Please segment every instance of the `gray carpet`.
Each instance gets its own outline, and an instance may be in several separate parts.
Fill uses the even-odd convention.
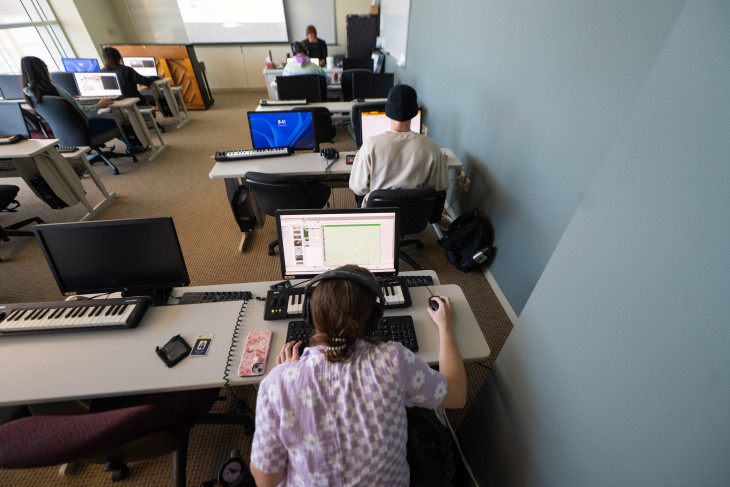
[[[132,163],[131,159],[116,160],[122,174],[114,176],[108,167],[97,163],[94,167],[109,191],[115,191],[121,196],[95,220],[141,217],[173,216],[193,286],[280,279],[279,259],[267,255],[265,246],[277,236],[273,218],[268,218],[263,229],[250,238],[244,253],[238,251],[241,234],[233,218],[222,180],[212,180],[207,176],[214,164],[212,156],[216,150],[251,147],[246,115],[266,93],[258,92],[215,94],[215,104],[207,111],[191,111],[192,121],[180,130],[171,122],[162,122],[168,130],[163,136],[169,147],[156,161]],[[436,234],[430,227],[419,235],[425,245],[423,251],[408,251],[424,268],[435,269],[442,284],[458,284],[464,292],[492,351],[489,360],[483,363],[467,363],[468,403],[465,409],[448,413],[452,423],[457,429],[513,327],[483,275],[477,272],[464,274],[449,264],[436,240]],[[15,238],[8,242],[0,242],[0,303],[62,300],[62,296],[34,238]],[[70,476],[60,477],[55,467],[0,472],[0,485],[27,486],[45,485],[76,486],[120,485],[137,486],[155,486],[170,485],[172,464],[171,455],[153,460],[132,464],[130,477],[121,484],[114,484],[98,465],[79,465]],[[188,485],[195,486],[213,477],[232,449],[237,447],[248,460],[251,438],[244,435],[242,426],[199,425],[192,429],[188,459]],[[81,205],[54,211],[37,199],[21,179],[3,179],[0,184],[17,184],[20,188],[18,213],[0,213],[0,223],[4,225],[33,216],[39,216],[49,223],[76,221],[86,212]],[[352,207],[355,201],[348,189],[334,189],[332,207]],[[340,150],[354,150],[354,143],[340,126],[337,137],[332,145]],[[88,177],[82,180],[92,204],[99,203],[101,195]],[[256,392],[244,386],[233,391],[254,408]],[[231,406],[224,400],[215,408],[225,410]]]

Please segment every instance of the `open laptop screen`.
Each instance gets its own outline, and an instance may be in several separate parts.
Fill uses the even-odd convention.
[[[97,60],[92,58],[62,58],[63,65],[66,72],[99,72],[100,68]]]
[[[248,111],[248,117],[252,141],[254,149],[262,149],[276,147],[291,147],[296,150],[315,149],[315,143],[313,117],[312,112],[286,111]]]
[[[155,59],[154,57],[124,57],[123,61],[125,65],[131,67],[137,71],[140,75],[149,77],[154,76],[158,76]]]
[[[118,80],[115,73],[74,73],[75,81],[79,91],[79,95],[83,97],[101,97],[99,98],[109,97],[113,98],[120,97],[122,94]]]
[[[354,264],[366,268],[376,275],[396,275],[398,271],[398,208],[358,208],[354,209],[291,210],[278,210],[276,215],[282,273],[283,278],[309,278],[347,264]]]
[[[361,137],[358,141],[358,149],[368,137],[382,133],[390,129],[390,121],[384,111],[373,110],[371,111],[364,111],[360,113],[361,121]],[[421,110],[419,110],[417,115],[411,120],[411,131],[421,133]]]

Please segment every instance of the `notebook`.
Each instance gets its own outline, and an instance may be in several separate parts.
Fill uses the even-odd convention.
[[[122,94],[118,79],[115,73],[103,73],[99,72],[93,73],[82,73],[74,72],[74,78],[81,98],[120,98]]]

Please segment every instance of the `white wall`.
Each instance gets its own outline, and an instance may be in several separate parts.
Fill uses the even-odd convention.
[[[624,123],[613,142],[499,356],[494,371],[463,426],[461,436],[468,445],[469,456],[486,485],[533,486],[726,486],[730,477],[730,375],[730,304],[730,261],[727,254],[730,247],[730,117],[730,4],[722,0],[688,0],[670,31]]]

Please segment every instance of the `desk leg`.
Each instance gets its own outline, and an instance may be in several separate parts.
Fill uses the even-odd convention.
[[[109,193],[93,168],[84,155],[77,158],[81,160],[87,171],[90,177],[104,197],[95,207],[92,207],[86,198],[85,194],[80,199],[86,208],[88,213],[82,217],[79,221],[87,221],[93,218],[106,208],[110,206],[112,202],[118,198],[118,194],[115,192]]]
[[[191,118],[187,108],[181,92],[181,88],[174,88],[176,89],[171,89],[177,101],[182,108],[183,112],[185,115],[184,119],[181,112],[180,116],[180,122],[177,127],[180,128],[189,122]]]
[[[157,125],[154,114],[154,108],[150,108],[143,110],[138,110],[142,117],[146,119],[151,125],[160,143],[156,150],[152,153],[148,159],[148,161],[153,161],[166,149],[168,145],[164,141]]]

